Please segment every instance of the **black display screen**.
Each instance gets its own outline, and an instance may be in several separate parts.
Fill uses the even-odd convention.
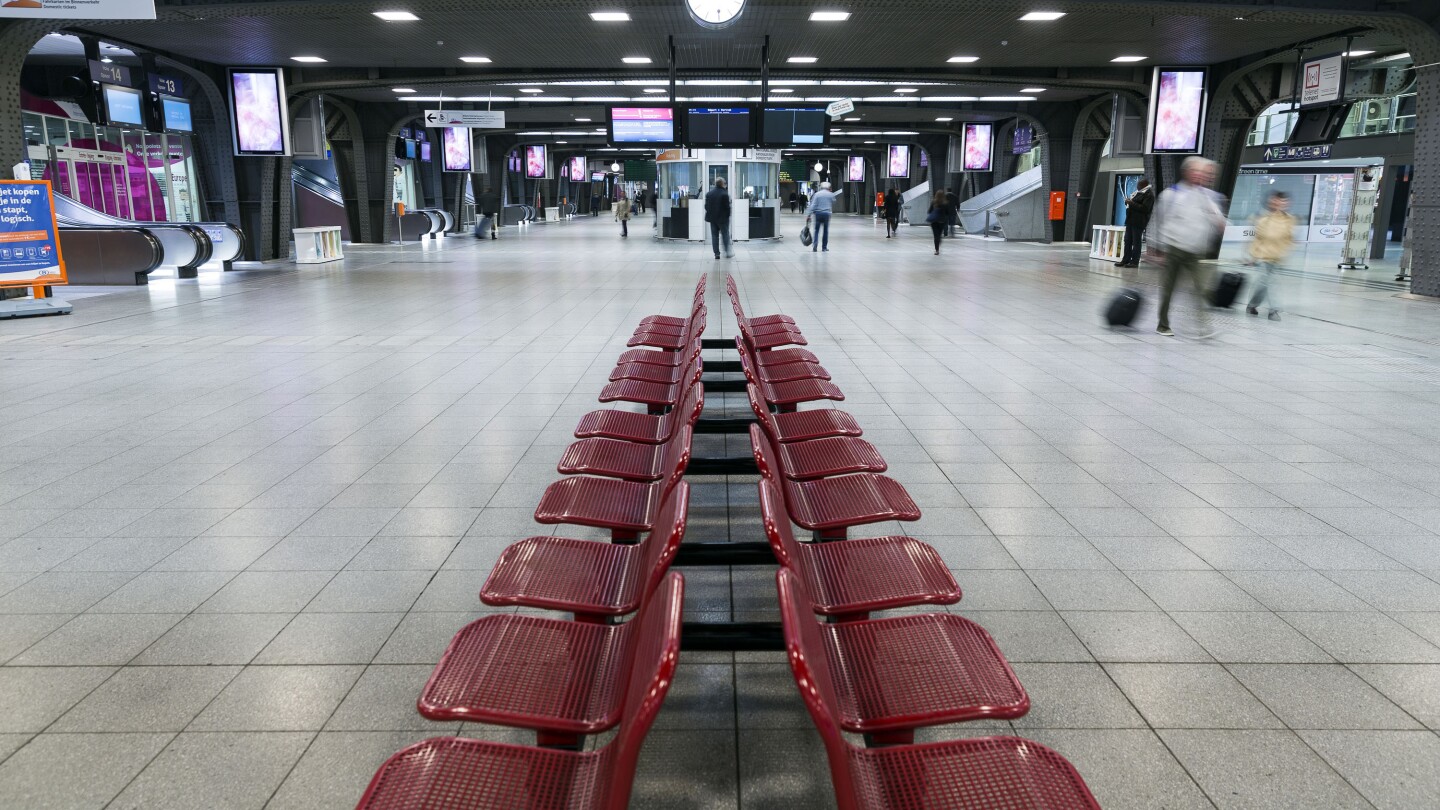
[[[773,108],[763,110],[762,144],[768,146],[825,145],[827,141],[828,129],[827,117],[823,109],[795,108]]]
[[[1296,123],[1286,142],[1289,145],[1321,145],[1334,143],[1338,136],[1348,115],[1351,105],[1346,104],[1303,109],[1299,111]]]
[[[682,127],[682,131],[685,144],[691,146],[727,146],[742,147],[752,144],[751,110],[744,108],[690,108],[685,110],[685,117]]]

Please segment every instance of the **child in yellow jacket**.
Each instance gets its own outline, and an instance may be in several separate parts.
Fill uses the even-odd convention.
[[[1276,191],[1267,198],[1267,211],[1256,220],[1254,226],[1255,235],[1249,247],[1250,256],[1261,268],[1247,311],[1250,315],[1258,315],[1258,307],[1269,299],[1270,305],[1268,315],[1269,320],[1279,320],[1279,311],[1270,289],[1275,283],[1276,272],[1280,264],[1292,251],[1294,244],[1294,229],[1298,221],[1294,216],[1288,213],[1289,197],[1285,192]]]

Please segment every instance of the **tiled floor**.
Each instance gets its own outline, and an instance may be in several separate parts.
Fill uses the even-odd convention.
[[[618,239],[609,220],[538,226],[496,242],[354,249],[346,264],[268,270],[81,298],[72,317],[0,323],[0,668],[0,807],[348,808],[385,755],[424,736],[457,732],[523,741],[527,735],[422,720],[413,702],[448,637],[483,610],[475,594],[502,547],[541,528],[529,518],[579,415],[589,410],[631,328],[647,313],[682,314],[698,272],[721,267],[737,273],[751,311],[793,314],[874,442],[926,513],[910,530],[938,547],[966,592],[958,610],[991,630],[1032,695],[1033,711],[1018,721],[930,731],[930,738],[1014,730],[1070,756],[1107,808],[1272,807],[1434,807],[1440,799],[1440,401],[1440,323],[1434,303],[1398,299],[1385,271],[1340,283],[1319,259],[1286,280],[1281,323],[1220,314],[1221,336],[1206,342],[1156,337],[1149,311],[1136,332],[1102,329],[1096,313],[1119,280],[1090,270],[1081,249],[956,239],[935,259],[919,227],[888,241],[869,221],[839,217],[829,254],[802,253],[797,242],[739,244],[735,261],[716,264],[705,247]],[[824,755],[779,655],[688,654],[642,759],[634,806],[662,808],[823,808],[831,805]],[[691,619],[774,618],[773,570],[686,570]],[[761,539],[753,479],[697,479],[691,524],[694,540]],[[712,336],[733,333],[719,274],[711,276]],[[709,439],[704,451],[742,453],[744,443]]]

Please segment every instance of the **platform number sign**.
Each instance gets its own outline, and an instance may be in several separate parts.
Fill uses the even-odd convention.
[[[61,254],[50,183],[43,180],[0,180],[0,286],[58,285],[66,283],[65,267]]]
[[[178,97],[184,95],[184,85],[181,79],[174,77],[155,74],[149,74],[150,86],[151,91],[158,94]]]

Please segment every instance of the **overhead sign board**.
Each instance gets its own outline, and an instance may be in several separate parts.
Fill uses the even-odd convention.
[[[50,182],[42,180],[0,180],[0,286],[56,285],[66,283],[65,267],[61,256]]]
[[[454,110],[427,110],[423,113],[426,127],[459,127],[497,129],[505,127],[505,113],[500,111]]]
[[[1301,107],[1326,105],[1338,102],[1342,99],[1346,69],[1345,54],[1337,53],[1305,61],[1302,66],[1302,76],[1300,102]]]
[[[184,96],[184,84],[182,79],[176,77],[157,74],[148,74],[149,88],[154,93],[176,97]]]
[[[0,18],[38,19],[76,19],[101,20],[156,19],[155,0],[11,0],[0,5]]]
[[[131,83],[131,76],[128,68],[122,65],[94,60],[89,60],[88,65],[92,81],[129,87]]]
[[[1283,144],[1268,146],[1264,149],[1262,157],[1264,162],[1276,162],[1327,159],[1331,156],[1331,145],[1293,146]]]
[[[834,119],[847,114],[855,110],[855,106],[852,99],[842,99],[829,104],[826,109],[826,113]]]

